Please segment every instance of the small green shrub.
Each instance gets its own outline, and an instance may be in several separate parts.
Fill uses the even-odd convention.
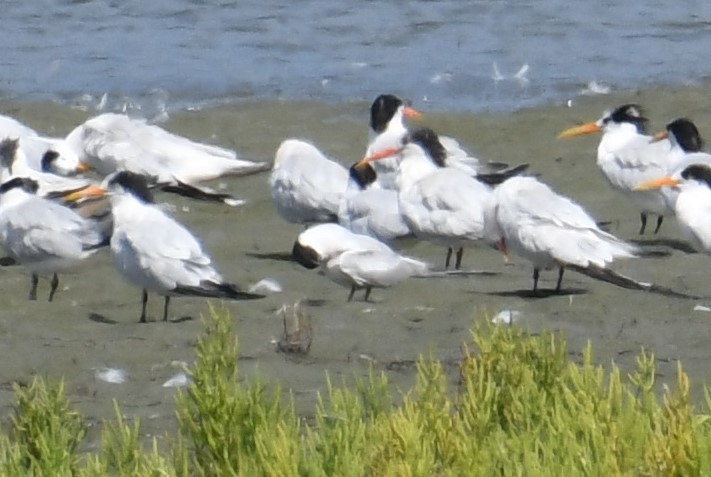
[[[422,357],[417,362],[417,381],[413,389],[394,400],[385,374],[372,369],[352,386],[334,386],[327,377],[327,392],[318,398],[313,422],[307,425],[295,415],[293,404],[281,402],[279,389],[270,392],[260,381],[244,382],[239,377],[236,339],[228,315],[213,313],[205,321],[205,331],[197,343],[197,361],[190,370],[192,383],[175,398],[179,433],[165,436],[168,450],[159,451],[155,440],[141,443],[140,422],[128,422],[117,405],[115,419],[105,422],[99,452],[83,454],[78,450],[84,436],[83,418],[69,407],[62,382],[53,386],[36,377],[28,387],[16,387],[17,402],[8,433],[0,433],[0,476],[320,476],[559,476],[563,475],[666,476],[711,475],[711,394],[707,390],[703,413],[697,412],[691,402],[689,380],[679,364],[675,386],[655,394],[655,357],[644,352],[638,356],[636,369],[625,378],[614,364],[607,370],[593,362],[592,346],[585,347],[579,363],[569,360],[564,340],[555,333],[528,334],[519,327],[474,326],[471,344],[464,345],[457,383],[449,380],[440,361]]]

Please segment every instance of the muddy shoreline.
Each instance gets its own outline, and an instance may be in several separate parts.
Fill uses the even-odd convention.
[[[571,355],[576,356],[588,341],[593,344],[595,361],[606,365],[613,361],[629,372],[642,347],[658,357],[659,384],[674,385],[677,359],[691,376],[695,398],[702,397],[702,385],[711,381],[710,312],[694,311],[695,305],[711,305],[711,289],[705,275],[711,258],[672,247],[680,237],[673,219],[667,219],[658,236],[637,237],[639,216],[608,187],[594,163],[598,137],[556,140],[557,132],[576,123],[598,118],[606,108],[633,101],[645,107],[655,130],[680,115],[693,119],[703,133],[711,130],[711,111],[707,106],[711,85],[580,98],[574,102],[500,115],[426,113],[422,123],[457,139],[482,159],[531,164],[530,169],[558,191],[577,200],[598,220],[610,222],[610,231],[660,254],[619,263],[614,268],[622,273],[709,299],[689,300],[621,289],[568,271],[564,279],[565,294],[530,298],[531,266],[515,256],[510,265],[503,265],[500,255],[487,247],[473,248],[464,255],[463,268],[495,272],[486,276],[410,280],[392,289],[373,291],[372,302],[345,302],[348,292],[319,275],[278,258],[288,252],[301,227],[282,222],[270,202],[266,173],[244,178],[221,179],[211,184],[249,201],[240,208],[221,207],[162,194],[157,201],[172,204],[174,215],[202,239],[224,276],[244,287],[268,276],[280,282],[284,291],[258,301],[211,305],[231,312],[239,338],[242,371],[246,377],[257,371],[267,383],[279,383],[286,393],[292,393],[298,413],[312,414],[317,393],[324,390],[326,371],[334,382],[367,372],[369,364],[387,373],[395,389],[406,389],[413,380],[416,356],[426,353],[455,364],[474,320],[506,310],[518,311],[521,324],[535,331],[542,328],[564,331]],[[112,267],[108,253],[100,253],[72,275],[63,275],[55,302],[28,302],[29,276],[21,267],[0,268],[0,348],[7,358],[0,365],[0,416],[7,419],[13,407],[12,382],[26,382],[35,374],[65,379],[70,399],[92,424],[113,416],[113,399],[117,400],[127,417],[140,417],[145,435],[159,435],[174,427],[173,389],[161,385],[179,371],[180,362],[193,362],[195,340],[202,329],[200,317],[210,311],[206,299],[181,298],[171,302],[172,322],[160,323],[162,300],[152,297],[149,303],[150,324],[139,324],[140,291],[124,283]],[[258,103],[173,113],[163,127],[189,137],[234,148],[243,157],[270,161],[280,141],[288,137],[308,138],[329,155],[347,164],[359,159],[365,148],[368,104]],[[283,305],[307,298],[316,335],[309,356],[295,359],[275,351],[283,324],[275,312]],[[0,102],[0,113],[12,115],[44,133],[62,136],[90,114],[52,103]],[[444,249],[421,242],[405,252],[438,265],[444,260]],[[125,384],[111,384],[95,379],[95,370],[102,367],[121,368],[128,374]],[[541,287],[554,287],[556,272],[542,273]],[[40,297],[46,297],[47,283],[40,281]]]

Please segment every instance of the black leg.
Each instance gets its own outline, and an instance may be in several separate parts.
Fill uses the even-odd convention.
[[[367,302],[368,302],[369,298],[372,288],[373,287],[368,286],[366,289],[364,297],[364,301]]]
[[[31,278],[31,288],[29,294],[29,300],[33,300],[33,301],[37,299],[38,274],[32,273]]]
[[[534,283],[533,288],[533,293],[534,295],[538,295],[538,287],[539,273],[539,269],[535,268],[534,267],[533,276]]]
[[[448,247],[447,252],[445,264],[445,269],[448,269],[453,251],[454,250],[450,247]]]
[[[555,291],[558,295],[561,292],[561,288],[562,280],[564,272],[564,267],[560,265],[558,274],[558,278]]]
[[[139,322],[144,323],[146,322],[146,308],[148,300],[148,296],[147,291],[146,289],[143,289],[142,294],[142,311]]]
[[[643,212],[640,215],[641,223],[641,227],[639,231],[639,235],[643,235],[646,227],[647,219],[647,214]]]
[[[460,269],[461,265],[461,263],[464,251],[463,247],[460,247],[456,254],[456,260],[455,269],[458,270]]]
[[[163,320],[163,321],[167,321],[168,319],[168,311],[170,299],[170,296],[166,296],[165,295],[164,300]]]
[[[654,234],[657,234],[662,224],[664,217],[665,216],[659,215],[657,219],[657,223],[656,227],[654,231]]]
[[[55,272],[51,281],[51,285],[49,297],[49,302],[52,302],[53,300],[54,295],[58,287],[59,281],[58,276]]]
[[[352,299],[356,290],[356,288],[354,284],[351,288],[351,290],[347,300],[348,302],[352,301]]]

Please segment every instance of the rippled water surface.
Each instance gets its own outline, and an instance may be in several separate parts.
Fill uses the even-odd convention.
[[[330,102],[369,100],[380,92],[391,91],[438,110],[507,111],[568,99],[585,91],[594,80],[601,91],[695,82],[707,76],[711,69],[706,53],[711,50],[711,3],[698,1],[680,3],[546,0],[427,1],[275,0],[232,1],[220,0],[102,0],[4,0],[0,38],[4,49],[0,59],[0,96],[18,99],[57,99],[66,103],[81,102],[108,107],[134,102],[163,106],[182,107],[245,100],[324,100]]]

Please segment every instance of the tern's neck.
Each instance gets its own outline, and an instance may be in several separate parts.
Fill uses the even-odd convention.
[[[400,191],[408,188],[421,179],[435,172],[439,169],[420,147],[410,143],[402,152],[402,158],[399,167],[396,182],[396,186]]]
[[[4,209],[10,208],[23,203],[30,199],[34,196],[19,188],[14,188],[0,195],[0,207]]]
[[[383,131],[378,133],[370,129],[370,138],[368,148],[366,152],[366,156],[372,155],[387,148],[397,148],[401,147],[403,138],[407,135],[408,131],[403,122],[402,113],[398,112],[391,120]]]

